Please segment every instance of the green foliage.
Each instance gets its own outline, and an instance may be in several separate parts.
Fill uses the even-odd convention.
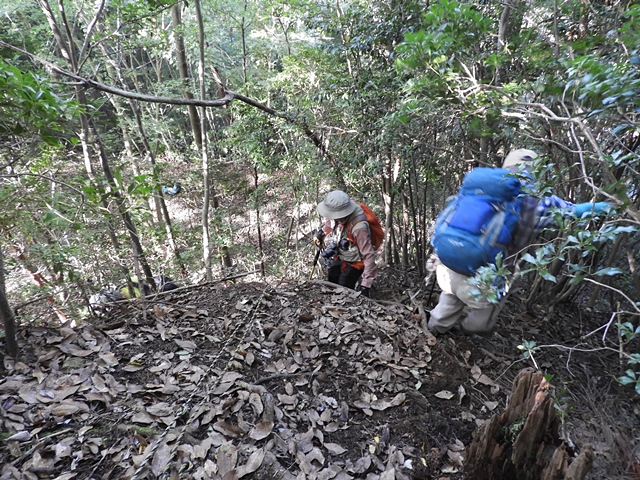
[[[526,268],[522,270],[522,276],[532,271],[535,271],[544,279],[551,282],[556,283],[556,278],[548,272],[548,267],[551,262],[557,258],[556,247],[552,244],[546,244],[535,250],[535,257],[528,253],[525,253],[521,259],[531,265],[531,268]]]
[[[427,27],[416,32],[409,32],[405,34],[404,41],[396,50],[399,55],[397,64],[400,69],[429,66],[442,75],[447,67],[459,68],[456,61],[461,61],[471,51],[475,53],[482,43],[486,41],[486,36],[492,21],[481,13],[473,6],[453,1],[444,0],[431,5],[428,11],[424,14],[423,21]],[[491,62],[496,62],[497,56],[492,55]]]
[[[640,326],[636,326],[630,322],[625,322],[623,323],[618,323],[619,334],[624,346],[635,340],[640,339]],[[624,374],[617,378],[622,385],[632,385],[639,396],[640,394],[640,374],[631,368],[625,371]],[[630,366],[635,366],[640,365],[640,354],[636,353],[627,354],[627,364]]]
[[[481,267],[477,270],[476,275],[468,280],[468,283],[476,287],[470,291],[476,298],[483,299],[495,305],[499,304],[504,297],[506,291],[514,276],[507,267],[503,265],[503,256],[501,252],[496,258],[495,263]]]
[[[527,417],[525,415],[521,415],[521,416],[510,424],[504,426],[503,429],[506,438],[509,442],[513,443],[516,441],[517,437],[522,430],[526,422]]]
[[[620,27],[618,33],[620,40],[627,48],[630,54],[629,62],[635,65],[640,65],[640,33],[637,28],[638,22],[640,19],[640,4],[634,3],[636,4],[630,6],[626,11],[622,12],[621,16],[624,21]]]
[[[31,72],[23,72],[0,59],[0,103],[2,107],[0,115],[0,136],[12,135],[19,136],[38,135],[43,141],[52,146],[56,146],[60,143],[56,133],[62,129],[60,122],[69,108],[69,103],[64,101],[54,94],[52,85],[41,79]]]
[[[403,41],[396,49],[396,68],[405,80],[403,91],[406,99],[403,103],[403,118],[412,118],[427,114],[436,122],[441,122],[443,118],[451,119],[454,133],[458,138],[470,137],[475,139],[490,138],[513,131],[516,127],[514,122],[503,117],[506,98],[492,89],[476,88],[479,82],[491,83],[497,72],[507,60],[506,54],[498,50],[490,35],[491,29],[496,27],[495,20],[489,16],[490,10],[482,11],[476,6],[462,2],[449,1],[433,3],[424,15],[424,23],[420,30],[406,33]],[[503,90],[515,94],[523,90],[521,85],[507,83],[503,85]]]
[[[618,378],[621,384],[626,385],[630,385],[634,386],[635,392],[640,396],[640,375],[632,369],[627,369],[624,374]]]
[[[638,99],[637,92],[640,87],[640,72],[635,66],[628,62],[611,62],[596,55],[585,55],[569,63],[567,70],[569,81],[567,85],[567,92],[575,94],[582,104],[590,108],[589,116],[612,110],[617,113],[617,109],[624,108],[634,109],[640,106],[640,99]]]
[[[537,370],[539,368],[535,359],[535,354],[540,350],[535,341],[524,340],[523,343],[517,346],[518,350],[522,351],[522,355],[524,359],[531,359]]]
[[[549,374],[545,375],[546,381],[551,385],[550,394],[553,400],[553,406],[557,416],[563,425],[567,419],[568,414],[575,409],[574,408],[573,403],[569,394],[569,390],[565,384],[562,388],[557,388],[550,383],[553,378],[553,375]]]

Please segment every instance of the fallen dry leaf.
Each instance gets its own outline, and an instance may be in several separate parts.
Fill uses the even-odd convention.
[[[491,411],[495,410],[499,404],[498,402],[494,401],[485,401],[484,404],[487,408]]]
[[[160,402],[155,404],[154,404],[147,407],[146,411],[150,414],[157,417],[163,417],[168,416],[175,412],[175,407],[165,402]]]
[[[272,431],[274,426],[273,422],[266,421],[268,422],[261,422],[257,424],[251,429],[249,433],[249,437],[255,440],[261,440],[269,436]]]
[[[438,398],[447,400],[451,399],[456,395],[450,391],[446,390],[441,390],[443,391],[440,391],[435,394],[434,395]]]
[[[246,463],[242,465],[237,468],[237,477],[241,478],[245,476],[258,470],[262,464],[265,456],[265,451],[262,449],[258,449],[252,453]]]
[[[343,447],[336,443],[333,443],[329,442],[324,444],[324,447],[333,455],[340,455],[346,452],[347,450]]]
[[[464,459],[463,455],[459,452],[448,449],[447,452],[447,456],[451,462],[455,464],[456,466],[461,467],[463,466]]]
[[[174,341],[177,345],[185,350],[192,351],[196,349],[197,347],[196,343],[192,341],[188,340],[184,340],[174,339]]]
[[[27,431],[22,431],[8,437],[4,440],[9,441],[25,442],[30,440],[31,438],[31,434]]]
[[[218,467],[218,474],[224,478],[226,474],[236,469],[238,454],[238,449],[231,442],[227,442],[219,447],[216,453],[216,460]]]

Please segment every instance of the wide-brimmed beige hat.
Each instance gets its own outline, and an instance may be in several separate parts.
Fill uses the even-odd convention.
[[[506,157],[503,162],[502,168],[506,168],[514,166],[521,164],[525,164],[535,159],[538,155],[537,153],[531,150],[525,149],[518,149],[510,152]]]
[[[350,199],[350,198],[344,191],[336,190],[327,194],[324,200],[317,205],[317,211],[322,216],[333,220],[343,218],[349,216],[357,207],[357,203]]]

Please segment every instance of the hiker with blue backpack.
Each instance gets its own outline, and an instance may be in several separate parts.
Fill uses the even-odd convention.
[[[316,206],[319,214],[327,219],[323,227],[314,234],[314,242],[318,248],[322,249],[322,256],[327,264],[328,281],[352,289],[356,289],[356,283],[360,280],[359,290],[363,296],[370,297],[370,290],[377,275],[377,271],[375,251],[379,248],[384,236],[379,220],[367,206],[351,199],[348,194],[340,190],[335,190],[326,195],[323,201]]]
[[[500,311],[506,300],[505,294],[498,305],[490,303],[486,295],[478,294],[478,288],[469,281],[480,267],[495,264],[497,256],[501,255],[505,265],[513,267],[518,253],[527,248],[542,229],[554,224],[550,214],[551,209],[559,209],[563,215],[580,217],[607,212],[612,208],[607,202],[573,204],[554,195],[539,198],[529,194],[531,185],[521,180],[514,174],[519,173],[521,178],[531,178],[529,167],[538,154],[528,149],[520,149],[509,152],[501,168],[478,167],[470,171],[464,178],[459,192],[438,216],[431,241],[435,254],[427,263],[427,270],[435,271],[437,282],[442,291],[438,304],[430,313],[428,328],[435,333],[444,333],[458,325],[465,334],[488,334],[493,331]],[[468,306],[468,312],[463,319],[464,308]]]

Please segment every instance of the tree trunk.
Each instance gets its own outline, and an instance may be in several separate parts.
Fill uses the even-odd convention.
[[[101,140],[94,126],[90,122],[89,127],[89,131],[93,138],[93,143],[97,149],[104,175],[108,184],[113,190],[113,196],[119,212],[130,238],[135,264],[140,266],[150,286],[154,290],[156,286],[151,269],[146,259],[146,256],[142,247],[136,226],[125,204],[125,200],[121,193],[121,186],[117,184],[112,172]]]
[[[506,2],[503,7],[499,23],[498,36],[498,47],[499,51],[504,51],[506,47],[506,38],[508,27],[510,13],[512,8],[510,4]]]
[[[177,63],[178,68],[184,87],[184,98],[193,99],[193,95],[189,89],[189,73],[186,58],[184,39],[182,32],[182,28],[181,13],[182,3],[178,2],[171,8],[172,24],[174,28]],[[199,150],[202,149],[202,137],[201,126],[197,108],[190,104],[188,107],[189,116],[193,133],[194,139]]]
[[[158,221],[164,225],[165,231],[171,254],[176,265],[184,276],[187,274],[186,269],[176,245],[171,220],[161,188],[152,192],[156,210],[156,214]],[[129,105],[136,121],[136,124],[143,147],[149,157],[152,167],[153,180],[156,185],[159,183],[158,166],[156,162],[156,158],[142,121],[142,114],[138,102],[133,99],[129,99]],[[123,71],[121,63],[116,60],[112,60],[112,65],[115,77],[124,89],[128,87]],[[106,49],[103,50],[105,58],[109,58]],[[120,102],[111,101],[116,105]]]
[[[385,221],[384,219],[385,235],[384,262],[390,265],[394,263],[393,254],[399,250],[398,245],[394,248],[392,236],[393,222],[393,208],[394,198],[393,185],[394,181],[393,174],[393,170],[394,164],[392,154],[386,153],[381,178],[381,188],[384,205]]]
[[[260,270],[263,277],[267,276],[266,275],[266,271],[264,261],[265,256],[262,235],[260,217],[260,210],[259,206],[261,202],[259,196],[259,175],[258,168],[257,164],[254,164],[254,169],[253,173],[254,179],[254,189],[255,195],[254,200],[255,206],[256,220],[258,243],[260,258]]]
[[[95,177],[93,166],[92,140],[97,143],[106,180],[110,187],[115,189],[114,194],[124,223],[131,237],[134,257],[140,260],[149,284],[154,287],[153,278],[140,244],[135,227],[124,205],[110,169],[105,153],[101,149],[100,140],[91,125],[89,118],[86,113],[80,113],[81,128],[80,135],[86,171],[94,186],[99,187]],[[79,60],[77,56],[74,37],[66,17],[62,3],[58,4],[59,12],[66,35],[66,39],[57,22],[48,0],[39,0],[39,4],[47,20],[53,35],[56,40],[56,44],[62,56],[67,62],[74,73],[78,73]],[[83,107],[88,105],[84,88],[77,84],[75,90],[76,98],[79,105]],[[117,238],[114,231],[110,231],[110,237],[117,253],[119,253]],[[128,270],[124,265],[122,268],[128,279],[129,275]],[[102,200],[105,206],[106,200]],[[87,38],[85,44],[89,43]],[[95,138],[91,139],[93,133]]]
[[[401,195],[400,198],[402,202],[402,218],[401,227],[399,235],[400,239],[400,246],[402,253],[402,257],[401,261],[403,266],[408,266],[412,264],[410,249],[410,243],[411,239],[409,234],[410,230],[411,220],[409,200],[407,195]],[[416,255],[417,264],[420,265],[420,261]],[[420,267],[418,272],[421,272]],[[417,217],[413,217],[417,220]]]
[[[572,448],[559,438],[559,421],[555,414],[554,401],[549,391],[550,387],[543,374],[532,369],[525,369],[518,374],[513,383],[511,398],[505,411],[500,415],[495,415],[475,433],[473,441],[469,447],[465,464],[465,480],[583,480],[592,467],[594,456],[592,445],[586,445],[578,456],[572,457]]]
[[[200,114],[200,123],[199,130],[201,137],[199,143],[202,163],[203,185],[203,203],[201,216],[203,259],[206,281],[213,281],[211,254],[211,239],[209,223],[209,212],[211,201],[211,185],[208,152],[209,143],[207,139],[206,131],[206,107],[202,106]],[[198,75],[200,86],[200,97],[203,101],[206,96],[205,71],[205,56],[204,51],[205,43],[203,19],[199,0],[194,2],[198,26],[199,50]]]
[[[0,316],[3,320],[6,346],[6,353],[10,356],[17,357],[18,353],[18,349],[15,318],[6,297],[2,249],[0,247]]]

